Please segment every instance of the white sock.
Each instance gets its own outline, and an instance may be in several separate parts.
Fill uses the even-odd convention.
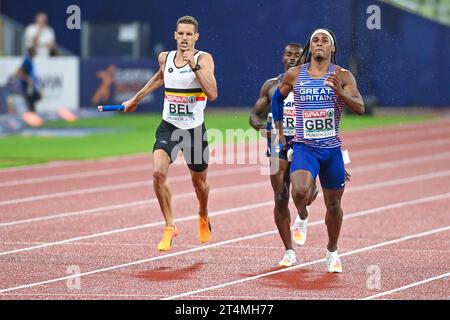
[[[308,222],[309,217],[304,220],[300,217],[301,216],[297,214],[297,221],[304,222]]]
[[[337,250],[333,252],[330,252],[327,248],[327,253],[335,258],[339,257],[338,256],[338,254]]]

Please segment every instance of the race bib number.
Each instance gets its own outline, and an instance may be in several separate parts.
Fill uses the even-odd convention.
[[[285,107],[284,110],[284,115],[283,132],[285,136],[295,136],[296,118],[295,107]]]
[[[335,113],[334,109],[323,109],[321,110],[307,110],[303,111],[303,119],[304,139],[320,139],[332,137],[336,136],[335,119]]]
[[[173,120],[182,121],[194,121],[195,115],[192,110],[196,103],[198,99],[194,96],[178,96],[166,94],[166,99],[169,112],[169,119]]]

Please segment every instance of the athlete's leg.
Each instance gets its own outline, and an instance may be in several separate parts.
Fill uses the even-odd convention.
[[[274,193],[274,202],[275,200],[274,215],[275,221],[277,228],[286,250],[292,250],[291,230],[290,229],[291,220],[289,208],[289,200],[290,178],[290,171],[289,173],[290,166],[288,161],[283,159],[276,159],[273,161],[279,161],[278,171],[270,177],[272,186]]]
[[[300,217],[304,220],[309,217],[306,208],[310,202],[311,194],[311,190],[314,185],[314,179],[311,172],[304,170],[297,170],[291,174],[292,188],[292,194],[293,200],[298,211]]]
[[[327,150],[327,155],[321,164],[320,178],[323,191],[325,204],[327,209],[326,216],[326,223],[329,237],[328,250],[334,253],[337,249],[337,245],[343,218],[343,212],[341,206],[341,201],[345,188],[346,177],[344,164],[341,149],[339,148]]]
[[[196,172],[191,169],[192,182],[196,192],[197,198],[199,202],[199,209],[198,232],[198,238],[201,243],[206,243],[210,241],[211,237],[211,226],[210,221],[208,215],[208,200],[210,188],[207,179],[207,169],[201,172]]]
[[[177,235],[178,231],[174,224],[171,203],[171,191],[167,181],[167,175],[171,160],[166,151],[157,148],[154,152],[154,165],[153,182],[155,193],[158,199],[166,224],[162,238],[158,246],[158,251],[167,251],[171,250],[173,238]]]
[[[202,218],[208,218],[208,200],[210,187],[207,181],[207,177],[209,158],[209,147],[207,137],[207,133],[205,123],[203,125],[188,131],[190,137],[186,137],[186,141],[183,147],[183,153],[189,169],[190,170],[191,178],[199,203],[199,216]]]
[[[300,216],[304,221],[308,216],[307,207],[311,202],[314,194],[310,191],[315,187],[315,180],[320,169],[320,165],[314,150],[313,149],[302,144],[295,143],[294,146],[294,154],[291,166],[292,196],[296,207]]]
[[[329,240],[327,248],[331,253],[337,251],[338,241],[342,224],[343,218],[343,211],[341,205],[341,200],[345,189],[343,188],[339,190],[332,190],[323,188],[323,193],[326,207],[327,211],[326,214],[325,221],[327,228]]]
[[[199,202],[198,238],[200,242],[205,243],[209,242],[211,237],[211,226],[208,214],[208,201],[210,188],[207,177],[209,158],[209,150],[205,124],[190,131],[191,133],[191,138],[190,145],[185,147],[183,151],[191,173],[192,182]]]
[[[169,168],[171,161],[166,151],[160,149],[154,151],[153,158],[153,164],[154,168],[153,175],[153,184],[154,190],[156,195],[163,215],[166,223],[166,227],[173,227],[174,225],[173,217],[172,213],[171,198],[172,196],[170,187],[167,180],[167,176]]]
[[[316,181],[314,180],[310,190],[309,199],[309,201],[307,205],[308,207],[312,205],[312,204],[316,199],[318,195],[319,191]],[[300,214],[299,212],[300,217],[303,217]]]
[[[307,238],[307,232],[309,213],[309,207],[316,198],[318,194],[315,178],[320,167],[316,158],[312,150],[300,144],[294,144],[293,153],[293,161],[291,171],[294,175],[295,182],[295,187],[293,187],[293,197],[294,197],[297,209],[297,214],[292,231],[294,243],[299,246],[303,246],[306,242]],[[311,178],[313,181],[306,181],[305,178]],[[302,174],[301,171],[305,171]]]
[[[342,273],[342,265],[337,250],[339,237],[343,219],[343,211],[341,205],[341,200],[344,193],[346,180],[345,173],[345,169],[341,150],[339,147],[334,149],[330,149],[324,152],[324,156],[321,162],[320,178],[323,191],[325,204],[327,209],[325,220],[327,228],[329,240],[327,247],[327,271],[334,273]]]
[[[307,238],[307,232],[309,219],[310,209],[309,207],[312,203],[317,197],[318,193],[318,189],[315,181],[313,181],[308,197],[308,201],[307,206],[303,212],[299,210],[294,223],[292,232],[293,236],[294,243],[299,246],[305,245]],[[303,209],[303,206],[300,207]]]
[[[199,201],[199,216],[203,218],[208,218],[208,201],[210,188],[209,184],[207,180],[207,169],[202,172],[197,172],[190,170],[192,182],[193,186],[194,186],[198,201]]]

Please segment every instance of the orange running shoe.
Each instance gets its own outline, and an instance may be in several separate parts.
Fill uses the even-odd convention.
[[[62,107],[60,108],[59,108],[57,112],[58,116],[62,118],[64,120],[71,123],[76,122],[77,118],[77,116],[67,108]]]
[[[172,247],[172,244],[173,238],[177,236],[178,232],[177,228],[175,226],[171,227],[166,227],[164,230],[163,236],[161,241],[158,246],[158,251],[170,251]]]
[[[202,243],[206,243],[210,241],[211,235],[211,225],[209,219],[210,218],[204,218],[200,217],[198,221],[198,233],[199,241]]]
[[[26,123],[28,125],[31,127],[35,128],[42,127],[44,123],[44,121],[37,113],[33,112],[27,112],[22,115],[22,118]]]

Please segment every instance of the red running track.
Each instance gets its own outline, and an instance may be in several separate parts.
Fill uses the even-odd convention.
[[[345,215],[339,246],[345,272],[339,276],[326,274],[324,259],[327,240],[322,196],[313,204],[307,246],[296,249],[298,261],[295,267],[282,269],[276,267],[284,249],[273,222],[272,192],[267,176],[260,175],[259,165],[212,165],[210,169],[211,196],[210,211],[213,228],[213,238],[210,244],[200,245],[196,238],[196,201],[185,166],[173,166],[170,173],[174,196],[174,211],[181,234],[175,239],[173,251],[160,254],[155,250],[163,229],[162,217],[152,189],[150,157],[145,155],[96,161],[57,163],[47,165],[0,171],[0,299],[262,299],[450,299],[450,138],[450,119],[437,121],[397,127],[350,132],[344,135],[345,148],[350,149],[352,181],[345,192],[343,203]]]

